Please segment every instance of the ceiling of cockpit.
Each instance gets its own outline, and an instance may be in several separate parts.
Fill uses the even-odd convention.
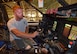
[[[52,8],[57,8],[63,6],[58,2],[62,2],[61,3],[65,1],[68,5],[75,4],[73,3],[77,3],[77,0],[44,0],[44,7],[42,7],[47,9]],[[32,3],[33,4],[38,7],[38,0],[33,0]]]
[[[39,10],[42,12],[46,12],[47,9],[49,9],[61,7],[68,5],[74,4],[77,3],[77,0],[43,0],[44,2],[44,7],[43,8],[39,8],[38,5],[38,0],[5,0],[0,0],[0,3],[5,3],[9,6],[12,7],[17,4],[13,2],[16,1],[17,2],[18,1],[20,3],[22,1],[31,1],[29,2]],[[23,2],[22,7],[23,5],[25,9],[29,9],[27,8],[31,9],[32,7],[25,2]],[[7,11],[11,13],[11,9],[7,7],[6,6]]]
[[[43,0],[43,7],[41,8],[38,7],[38,0],[30,0],[32,5],[34,6],[42,12],[46,12],[48,8],[49,9],[55,9],[61,7],[65,7],[69,5],[71,5],[77,3],[77,0]],[[28,5],[28,7],[29,7],[29,6]]]
[[[44,5],[43,9],[46,8],[46,9],[53,8],[57,8],[64,5],[69,4],[69,5],[72,4],[77,3],[77,0],[42,0],[44,1]],[[38,0],[23,0],[26,1],[31,1],[31,2],[34,6],[38,7]],[[21,0],[0,0],[0,3],[2,3],[14,1],[23,1]],[[67,3],[65,4],[63,4],[63,2]],[[62,4],[60,4],[61,2]]]

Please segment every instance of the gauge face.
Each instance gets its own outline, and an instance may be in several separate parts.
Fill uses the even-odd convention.
[[[69,35],[69,33],[71,26],[70,24],[65,24],[65,26],[63,32],[63,36],[68,37]]]
[[[68,48],[71,48],[71,45],[69,43]]]
[[[77,36],[77,26],[72,26],[72,28],[70,34],[68,38],[71,40],[76,40]]]
[[[54,21],[54,23],[52,29],[54,32],[56,29],[57,25],[57,21]]]

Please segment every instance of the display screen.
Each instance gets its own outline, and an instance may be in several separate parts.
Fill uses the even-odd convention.
[[[65,26],[63,32],[63,36],[68,37],[69,35],[70,30],[71,26],[70,24],[65,24]]]
[[[70,34],[68,38],[68,39],[72,40],[76,40],[77,36],[77,26],[72,26],[72,28],[70,32]]]
[[[52,31],[55,31],[56,30],[57,22],[58,21],[54,21],[53,28],[52,26]]]

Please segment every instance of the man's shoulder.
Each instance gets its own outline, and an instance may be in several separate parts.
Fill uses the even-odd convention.
[[[24,19],[22,20],[27,22],[26,18],[22,18]]]
[[[13,18],[9,20],[8,23],[11,23],[15,21],[15,19]]]
[[[23,18],[23,20],[26,20],[26,18]]]

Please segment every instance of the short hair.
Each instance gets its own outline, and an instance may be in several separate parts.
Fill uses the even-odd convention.
[[[14,5],[16,6],[13,6],[12,10],[13,8],[13,12],[18,9],[23,9],[18,5]]]

